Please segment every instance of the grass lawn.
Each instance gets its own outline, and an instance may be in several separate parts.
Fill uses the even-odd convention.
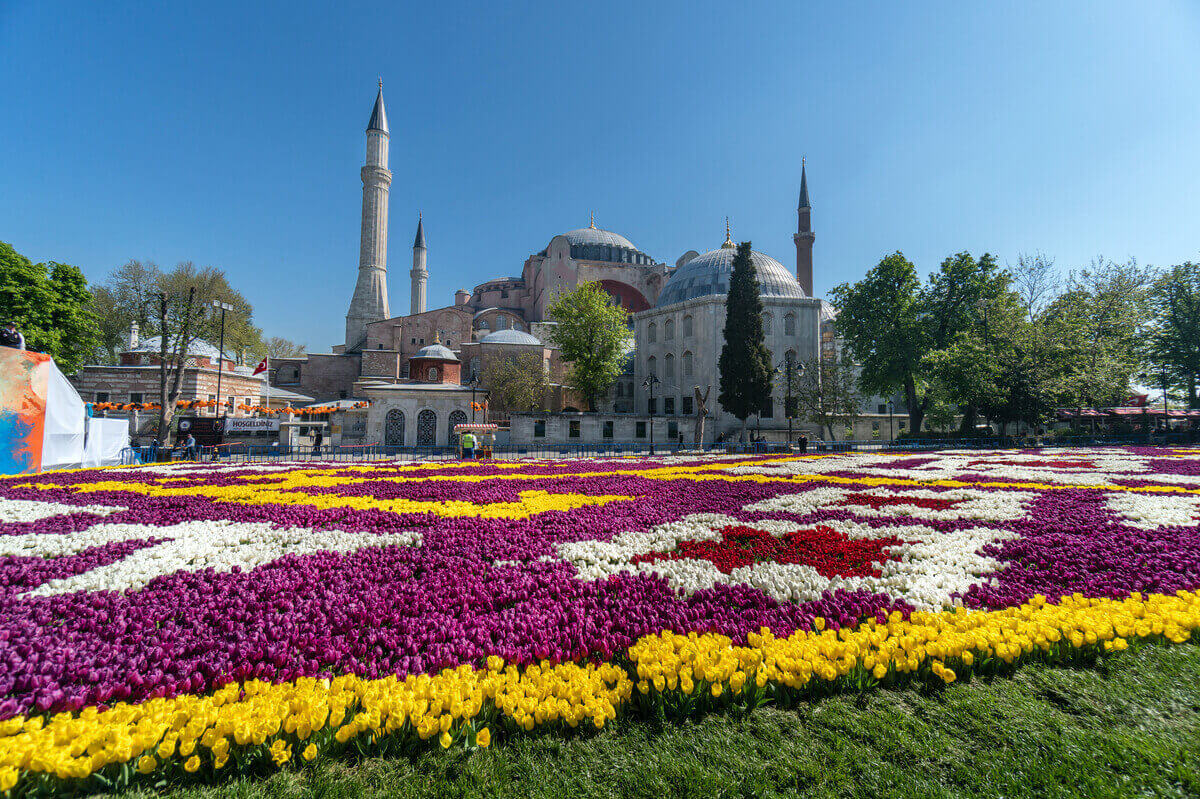
[[[678,723],[623,719],[598,733],[567,738],[549,735],[516,738],[479,751],[426,751],[412,759],[368,759],[355,763],[317,761],[309,767],[215,786],[191,786],[169,794],[180,799],[387,796],[619,797],[828,796],[911,797],[964,796],[1200,796],[1200,645],[1133,649],[1084,670],[1026,665],[1012,677],[954,685],[934,695],[910,689],[828,699],[787,712],[768,707],[744,717],[719,715]],[[127,792],[125,797],[160,795],[145,790]]]

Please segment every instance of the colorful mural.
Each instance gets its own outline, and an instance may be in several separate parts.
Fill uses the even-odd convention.
[[[48,376],[52,361],[49,355],[0,347],[0,474],[17,474],[37,472],[41,466],[48,387]]]

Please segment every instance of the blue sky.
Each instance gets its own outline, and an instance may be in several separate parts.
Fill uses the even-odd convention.
[[[557,232],[587,225],[589,213],[661,261],[719,246],[728,214],[736,236],[791,266],[801,158],[807,155],[816,242],[815,279],[818,294],[859,275],[897,248],[926,272],[952,251],[991,251],[1010,263],[1024,252],[1042,251],[1068,269],[1099,255],[1162,265],[1200,257],[1200,2],[768,2],[256,3],[112,3],[0,0],[0,236],[32,259],[77,263],[94,282],[130,258],[217,265],[251,301],[267,334],[288,336],[322,352],[340,340],[356,272],[364,134],[378,76],[383,75],[391,129],[390,287],[393,313],[407,311],[410,249],[418,209],[423,209],[430,249],[430,305],[451,302],[453,289],[519,270]]]

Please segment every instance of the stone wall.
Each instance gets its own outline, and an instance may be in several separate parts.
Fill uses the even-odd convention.
[[[275,374],[273,385],[312,397],[318,401],[325,401],[350,398],[353,384],[360,374],[360,355],[310,354],[296,358],[282,359],[272,363],[272,370]]]

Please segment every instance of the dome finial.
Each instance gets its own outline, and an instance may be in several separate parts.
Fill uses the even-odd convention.
[[[594,222],[594,212],[593,210],[590,214],[590,218],[589,227],[591,229],[596,229]]]
[[[726,233],[725,240],[720,247],[723,249],[732,249],[736,246],[732,240],[731,235],[729,218],[727,215],[725,227]]]

